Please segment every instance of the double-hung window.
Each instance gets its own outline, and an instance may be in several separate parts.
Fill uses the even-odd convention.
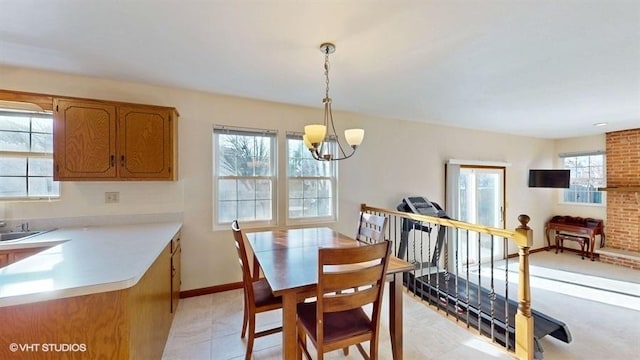
[[[287,134],[287,155],[288,159],[287,175],[288,179],[287,183],[288,193],[287,202],[288,220],[295,222],[335,220],[336,216],[336,174],[337,170],[335,161],[319,161],[314,159],[304,144],[300,134]],[[329,151],[335,153],[336,141],[329,141],[324,145],[329,147]]]
[[[28,199],[45,199],[58,198],[60,194],[59,182],[53,181],[53,119],[51,114],[41,113],[34,113],[0,110],[0,200]]]
[[[215,225],[222,225],[228,224],[235,219],[241,220],[242,226],[250,226],[271,225],[276,223],[276,132],[268,130],[255,130],[220,127],[216,126],[213,131],[214,139],[214,183]]]
[[[602,193],[596,189],[605,186],[604,182],[605,176],[605,154],[601,152],[595,152],[593,153],[569,154],[561,154],[560,157],[562,161],[563,168],[570,170],[570,188],[563,191],[563,201],[569,203],[592,204],[603,204]]]

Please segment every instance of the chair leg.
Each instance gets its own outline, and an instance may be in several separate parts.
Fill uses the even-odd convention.
[[[244,297],[243,306],[243,323],[242,327],[241,338],[244,338],[247,330],[248,320],[249,315],[248,312],[248,308],[246,296]]]
[[[304,353],[306,359],[308,360],[312,360],[312,359],[308,351],[306,343],[306,333],[299,326],[298,329],[298,338],[297,357],[298,359],[302,359],[302,354]]]
[[[378,341],[377,334],[375,337],[374,335],[370,341],[370,344],[369,359],[373,360],[377,360],[378,358]]]
[[[344,349],[343,347],[343,352],[344,356],[348,356],[349,354],[349,347],[345,347]]]
[[[357,349],[360,353],[363,358],[367,360],[371,359],[375,359],[371,355],[373,347],[373,341],[370,341],[370,350],[368,355],[366,351],[365,351],[362,345],[363,344],[356,344],[356,347]]]
[[[248,337],[246,351],[245,360],[250,360],[252,355],[252,351],[254,343],[255,337],[255,315],[256,314],[252,313],[248,315]]]

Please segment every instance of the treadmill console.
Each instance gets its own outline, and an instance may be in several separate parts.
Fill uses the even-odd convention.
[[[406,205],[413,213],[430,216],[438,216],[438,209],[427,199],[423,197],[407,197],[402,200]]]

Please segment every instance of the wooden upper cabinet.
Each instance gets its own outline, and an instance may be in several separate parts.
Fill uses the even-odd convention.
[[[172,127],[174,123],[172,109],[161,109],[153,107],[135,106],[119,106],[118,111],[118,128],[120,172],[120,177],[135,178],[148,178],[171,179],[173,175],[173,134]]]
[[[54,179],[59,180],[79,178],[115,178],[117,174],[115,163],[116,149],[116,105],[100,102],[54,99]]]
[[[177,111],[173,108],[78,99],[65,99],[55,98],[54,103],[54,180],[173,180],[177,179],[176,168],[177,153],[176,134]]]

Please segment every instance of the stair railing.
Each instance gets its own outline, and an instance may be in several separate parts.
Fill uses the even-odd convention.
[[[529,250],[532,245],[532,231],[527,225],[530,219],[528,215],[519,215],[520,225],[514,230],[499,229],[455,220],[366,206],[362,203],[361,212],[387,216],[388,220],[386,239],[392,242],[394,255],[415,264],[415,270],[404,275],[404,283],[408,290],[440,311],[466,324],[468,328],[476,328],[478,332],[515,353],[517,359],[534,359],[534,322],[531,309],[531,297],[529,277]],[[509,296],[509,262],[506,258],[510,243],[518,248],[519,263],[517,287],[517,302]],[[504,283],[498,283],[502,276]],[[498,250],[503,253],[496,256]]]

